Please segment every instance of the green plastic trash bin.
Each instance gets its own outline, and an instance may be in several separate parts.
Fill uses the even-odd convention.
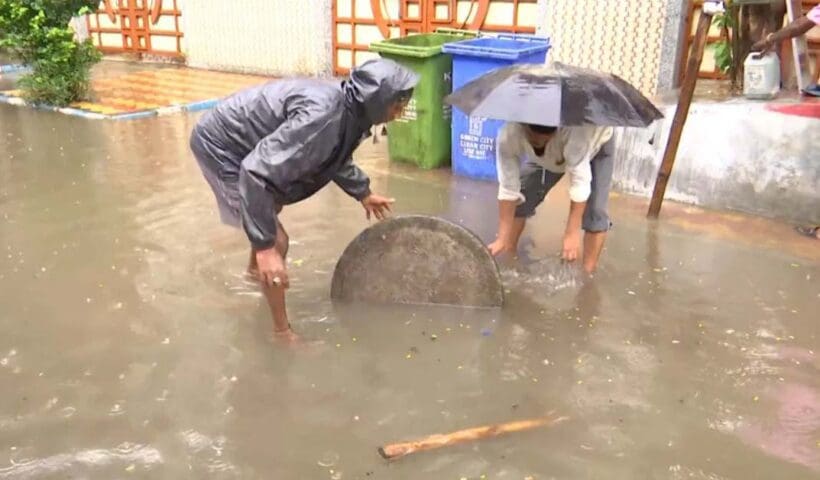
[[[388,147],[391,161],[412,163],[426,169],[436,168],[449,165],[451,150],[451,107],[442,100],[451,92],[452,76],[452,59],[450,55],[442,53],[442,45],[449,43],[476,37],[476,32],[446,29],[439,29],[436,33],[420,34],[372,43],[370,49],[411,69],[420,75],[420,80],[402,117],[388,124]]]

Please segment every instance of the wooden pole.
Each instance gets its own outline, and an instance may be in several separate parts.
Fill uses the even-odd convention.
[[[378,449],[379,454],[386,459],[396,459],[413,453],[441,448],[466,442],[489,438],[510,433],[529,430],[541,427],[554,425],[568,419],[565,417],[553,417],[549,417],[518,421],[501,424],[472,428],[445,434],[435,434],[418,440],[387,445]]]
[[[667,185],[676,157],[680,142],[682,132],[687,119],[701,65],[710,27],[712,22],[712,15],[701,11],[695,36],[689,56],[684,79],[682,83],[679,101],[673,120],[665,152],[658,173],[648,213],[648,218],[657,218],[660,212]]]
[[[739,23],[740,13],[740,9],[737,5],[732,5],[727,12],[731,19],[731,29],[729,29],[728,36],[732,53],[732,58],[731,81],[733,93],[738,90],[742,78],[743,66],[743,60],[741,53],[741,40]]]

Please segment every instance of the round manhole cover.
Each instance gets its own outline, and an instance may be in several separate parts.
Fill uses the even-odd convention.
[[[337,300],[377,303],[432,304],[479,307],[500,307],[503,302],[503,289],[497,265],[479,238],[465,228],[439,218],[423,216],[404,216],[389,219],[369,227],[350,243],[337,263],[332,282],[331,297]]]

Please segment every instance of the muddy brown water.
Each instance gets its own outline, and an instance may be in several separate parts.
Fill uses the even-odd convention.
[[[819,265],[786,251],[687,230],[668,222],[648,223],[615,198],[612,208],[616,223],[599,274],[591,283],[562,271],[555,262],[566,205],[557,194],[539,212],[525,238],[520,263],[504,267],[508,304],[502,311],[423,308],[335,307],[329,301],[330,276],[339,253],[367,224],[360,207],[334,187],[284,212],[283,219],[293,239],[289,304],[295,328],[312,343],[294,350],[268,342],[269,318],[260,296],[241,276],[248,251],[242,234],[219,225],[208,188],[187,149],[187,135],[197,117],[177,116],[130,122],[100,122],[0,105],[0,441],[0,479],[110,478],[377,479],[807,479],[820,477]],[[437,214],[466,225],[488,241],[495,227],[494,186],[387,164],[382,144],[363,146],[358,161],[372,175],[374,189],[396,196],[400,213]],[[552,410],[572,418],[560,426],[385,462],[375,450],[384,443],[484,424],[538,416]]]

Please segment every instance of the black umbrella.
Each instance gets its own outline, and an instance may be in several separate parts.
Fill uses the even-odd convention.
[[[466,113],[475,116],[517,122],[551,126],[577,126],[588,125],[645,127],[663,115],[647,98],[631,85],[617,76],[556,63],[550,66],[538,64],[516,65],[492,71],[470,82],[447,97],[446,101]]]

